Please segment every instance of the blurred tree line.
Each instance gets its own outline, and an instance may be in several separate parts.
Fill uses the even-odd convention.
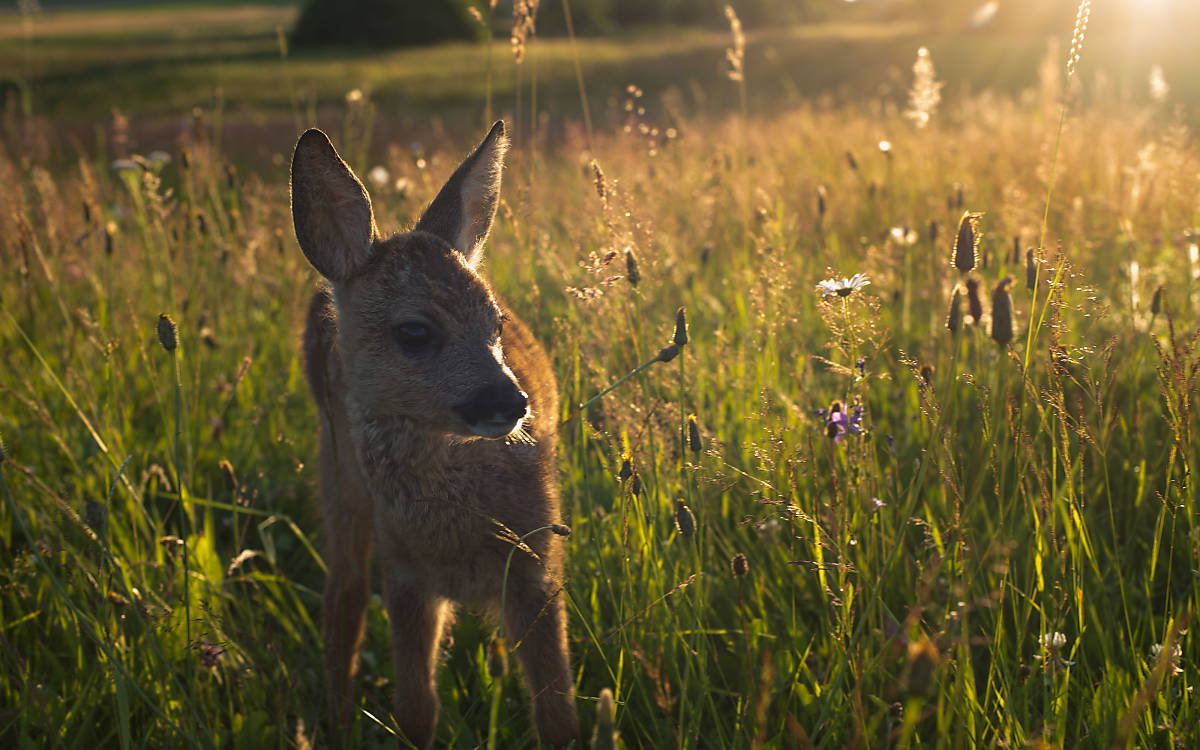
[[[723,6],[731,4],[746,29],[829,20],[915,21],[936,32],[979,29],[1071,34],[1080,0],[567,0],[574,31],[582,36],[612,34],[650,27],[690,26],[729,28]],[[307,0],[292,36],[297,47],[330,44],[384,47],[420,45],[455,39],[475,41],[484,37],[487,23],[494,35],[503,37],[512,23],[514,0],[497,0],[494,9],[489,0]],[[1133,25],[1183,29],[1200,25],[1200,2],[1189,0],[1158,0],[1152,3],[1135,0],[1110,0],[1096,5],[1089,30],[1125,29]],[[567,28],[563,0],[540,0],[536,17],[537,35],[563,35]]]

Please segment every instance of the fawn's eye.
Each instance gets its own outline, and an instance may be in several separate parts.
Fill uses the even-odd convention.
[[[432,342],[432,333],[428,325],[418,322],[407,322],[396,325],[393,330],[393,334],[401,349],[408,354],[419,354],[429,347]]]

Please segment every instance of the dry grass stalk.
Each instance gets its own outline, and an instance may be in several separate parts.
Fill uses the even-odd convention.
[[[732,6],[726,4],[724,12],[729,22],[732,36],[733,46],[726,49],[726,58],[730,66],[726,74],[729,79],[736,82],[744,82],[745,36],[742,25]]]

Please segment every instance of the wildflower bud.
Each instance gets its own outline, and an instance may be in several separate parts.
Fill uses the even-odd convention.
[[[687,417],[688,439],[688,445],[690,450],[694,453],[699,454],[702,450],[702,443],[696,415],[692,414]]]
[[[954,267],[964,273],[973,270],[976,266],[978,259],[977,250],[980,238],[977,228],[977,224],[981,214],[966,211],[960,220],[954,248]]]
[[[627,275],[627,279],[632,286],[636,287],[641,279],[636,256],[632,248],[625,248],[625,256]]]
[[[1026,250],[1026,285],[1028,290],[1033,291],[1036,287],[1038,272],[1038,266],[1035,257],[1033,248]]]
[[[497,637],[492,639],[488,649],[487,661],[488,675],[494,679],[499,679],[508,674],[508,654],[506,645],[503,639]]]
[[[1165,284],[1160,283],[1156,288],[1153,295],[1150,310],[1152,316],[1156,316],[1161,313],[1163,305],[1163,300]]]
[[[622,458],[622,461],[618,476],[619,481],[623,483],[631,477],[633,474],[630,455],[627,455]]]
[[[677,310],[676,317],[675,329],[673,337],[673,342],[680,346],[686,345],[689,341],[686,315],[684,307],[681,307]]]
[[[972,278],[967,280],[968,315],[972,318],[973,323],[978,324],[982,318],[983,314],[983,308],[981,299],[979,295],[979,284],[978,280]]]
[[[739,552],[733,556],[730,563],[732,575],[737,578],[741,578],[747,575],[749,567],[747,558],[744,554]]]
[[[946,324],[947,329],[954,335],[960,330],[962,323],[962,291],[961,286],[956,285],[953,293]]]
[[[114,243],[114,237],[117,231],[117,227],[116,223],[112,221],[108,221],[105,225],[104,230],[105,252],[107,257],[113,255]]]
[[[165,313],[159,316],[157,327],[157,336],[162,346],[167,352],[172,353],[176,351],[178,344],[178,340],[177,327],[173,320]]]
[[[231,494],[235,493],[238,485],[232,464],[228,459],[221,459],[219,463],[219,469],[223,478],[226,490]]]
[[[619,745],[619,734],[615,728],[615,715],[616,707],[613,692],[609,688],[605,688],[601,691],[597,705],[597,719],[590,747],[594,750],[615,750]]]
[[[1010,277],[998,283],[993,292],[992,309],[992,329],[991,336],[1000,346],[1007,346],[1014,338],[1013,307],[1009,288],[1014,280]]]
[[[660,350],[660,351],[656,356],[655,361],[666,363],[674,359],[679,354],[679,346],[673,343]]]
[[[696,528],[694,515],[691,510],[682,499],[675,501],[675,508],[674,521],[679,534],[683,537],[691,537],[695,532]]]

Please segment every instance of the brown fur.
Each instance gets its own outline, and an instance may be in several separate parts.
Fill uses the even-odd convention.
[[[550,530],[533,531],[560,522],[555,466],[558,397],[549,360],[526,326],[502,308],[475,266],[495,212],[505,140],[500,123],[451,178],[413,231],[382,239],[376,234],[368,194],[319,130],[302,135],[293,162],[293,210],[300,247],[331,284],[316,292],[308,316],[304,345],[310,384],[321,415],[320,470],[328,574],[323,603],[322,628],[331,721],[336,741],[356,706],[350,686],[365,625],[370,547],[376,544],[392,633],[396,720],[406,740],[421,748],[433,743],[438,707],[435,679],[438,646],[455,603],[498,614],[522,664],[533,700],[536,727],[544,740],[559,747],[579,738],[567,646],[560,538]],[[491,404],[477,394],[497,392],[512,401],[515,384],[528,395],[528,412],[511,433],[496,440],[477,437],[505,419],[464,417],[463,403]],[[415,355],[398,345],[395,330],[407,321],[427,323],[433,343]],[[511,554],[507,585],[503,574]]]

